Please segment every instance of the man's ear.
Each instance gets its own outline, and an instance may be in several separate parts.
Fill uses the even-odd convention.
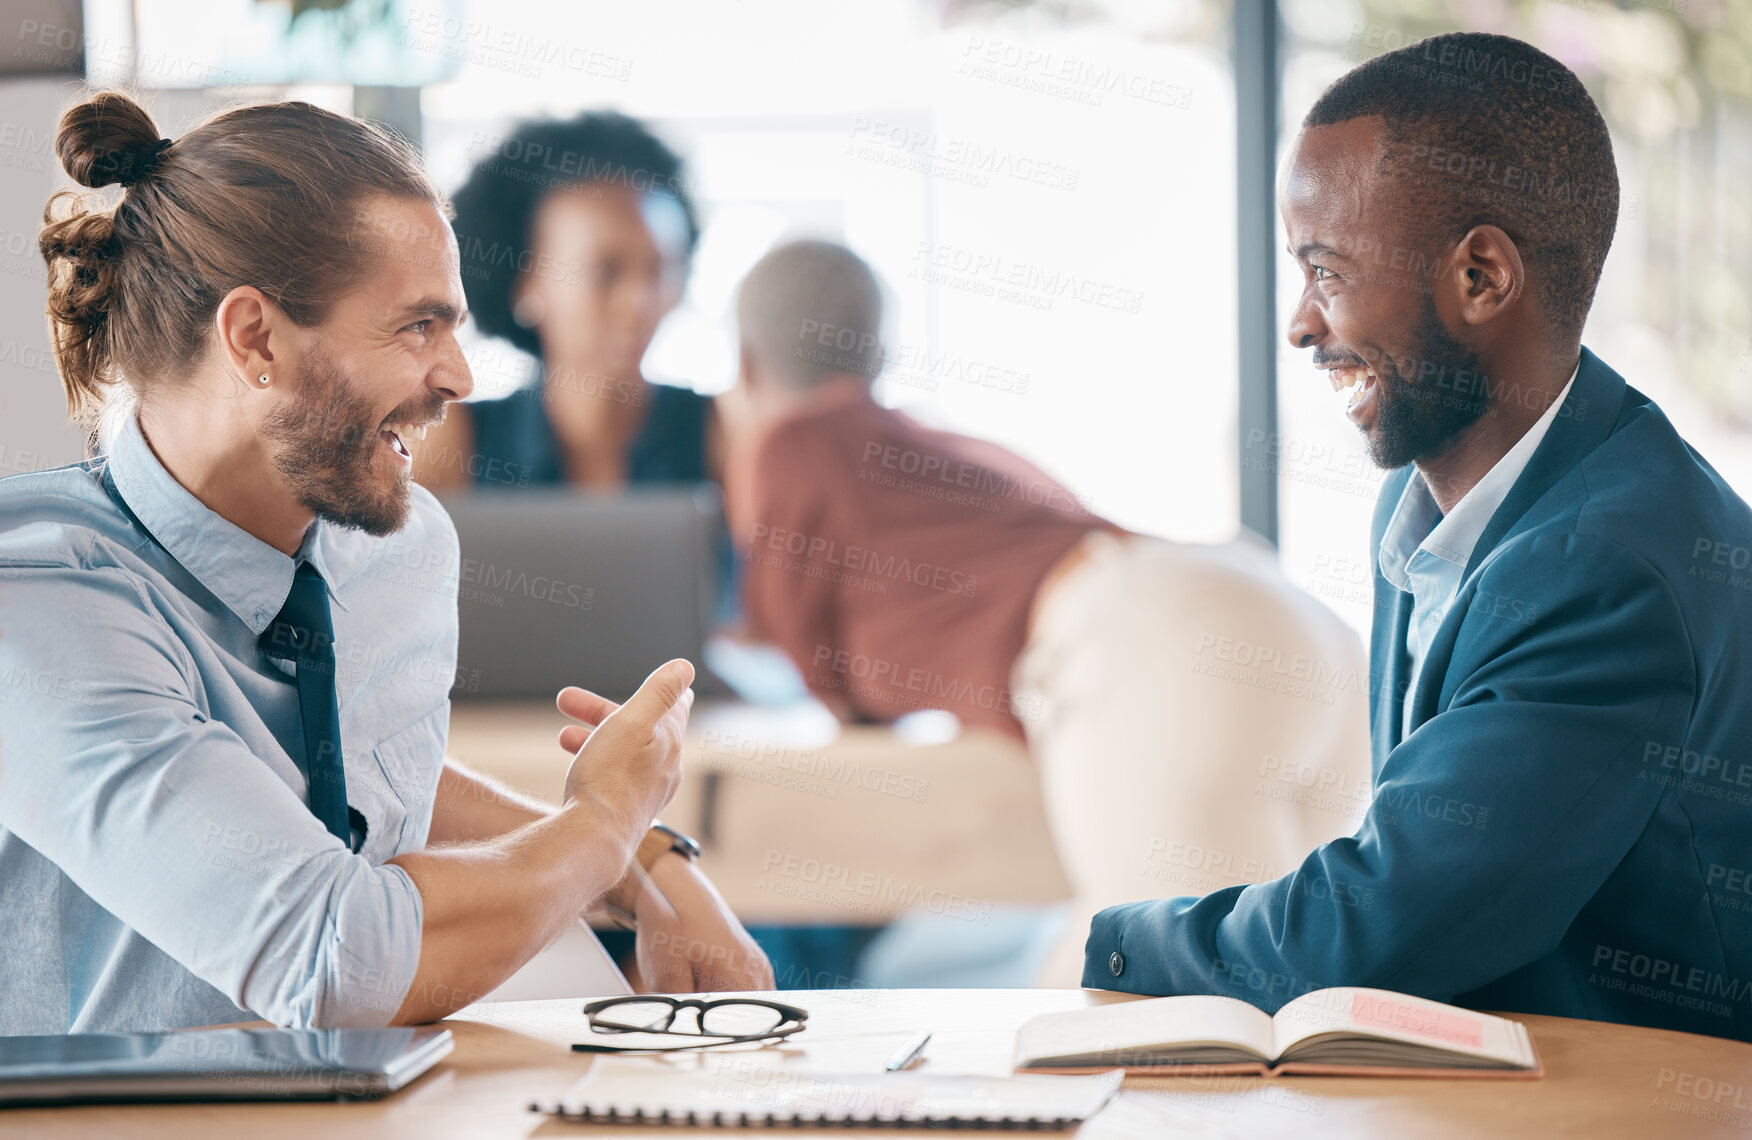
[[[1522,299],[1526,286],[1524,264],[1516,244],[1502,229],[1493,225],[1479,225],[1469,231],[1454,250],[1451,279],[1458,318],[1468,325],[1482,325],[1499,318]]]
[[[215,310],[214,323],[220,358],[249,389],[262,388],[258,378],[265,375],[273,382],[276,365],[283,366],[289,362],[290,321],[279,307],[257,288],[239,285],[223,297]]]

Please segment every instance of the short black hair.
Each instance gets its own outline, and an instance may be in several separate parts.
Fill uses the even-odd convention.
[[[472,317],[482,333],[504,338],[522,350],[539,357],[542,347],[534,329],[522,327],[513,318],[513,290],[521,269],[528,263],[533,222],[538,206],[549,193],[570,186],[601,182],[674,197],[685,215],[689,253],[699,241],[699,223],[680,157],[636,119],[617,112],[594,111],[565,120],[543,119],[521,121],[474,169],[452,199],[464,288]]]
[[[1529,283],[1553,323],[1567,333],[1580,335],[1615,231],[1620,188],[1605,119],[1577,76],[1560,62],[1523,41],[1492,33],[1452,33],[1429,38],[1368,60],[1339,79],[1318,100],[1303,121],[1309,128],[1371,116],[1383,118],[1383,171],[1406,191],[1420,237],[1454,243],[1477,224],[1497,225],[1514,240],[1534,272]]]

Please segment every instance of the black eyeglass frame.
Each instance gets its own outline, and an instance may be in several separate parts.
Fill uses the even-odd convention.
[[[685,999],[661,995],[632,995],[598,1000],[582,1007],[592,1032],[607,1035],[622,1033],[644,1033],[711,1038],[703,1041],[684,1044],[651,1046],[573,1043],[572,1051],[590,1053],[649,1052],[679,1051],[758,1041],[775,1041],[784,1039],[806,1028],[808,1012],[800,1007],[759,998]],[[751,1005],[773,1010],[784,1019],[772,1030],[758,1034],[734,1035],[706,1033],[703,1029],[703,1018],[710,1009],[732,1005]],[[602,1026],[597,1023],[597,1014],[617,1006],[641,1003],[664,1003],[672,1008],[659,1027]],[[678,1031],[671,1028],[676,1017],[683,1009],[696,1009],[696,1024],[702,1025],[699,1032]]]

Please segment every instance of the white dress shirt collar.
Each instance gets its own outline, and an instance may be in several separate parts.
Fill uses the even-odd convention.
[[[1531,460],[1573,387],[1579,366],[1544,413],[1492,468],[1465,494],[1450,513],[1443,517],[1421,473],[1414,470],[1383,536],[1378,558],[1382,576],[1401,590],[1409,589],[1407,568],[1413,556],[1421,550],[1454,565],[1463,571],[1482,533]]]

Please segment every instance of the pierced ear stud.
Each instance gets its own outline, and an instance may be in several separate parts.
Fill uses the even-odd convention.
[[[270,378],[269,374],[265,372],[258,377],[258,383],[264,387],[270,384]]]

